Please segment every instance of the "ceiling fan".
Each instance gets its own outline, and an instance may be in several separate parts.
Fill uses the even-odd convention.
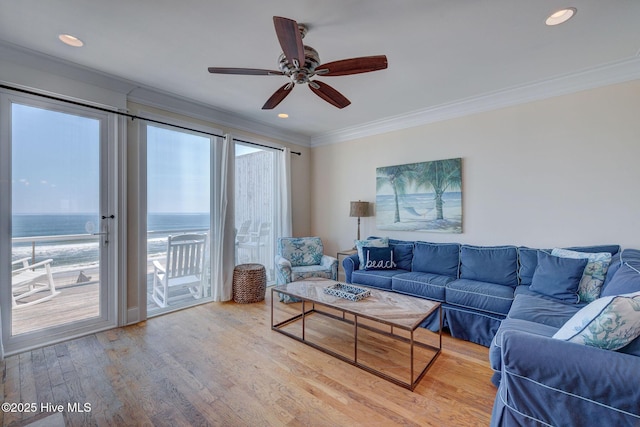
[[[387,57],[382,55],[352,58],[321,64],[317,50],[303,44],[302,40],[308,31],[306,26],[288,18],[273,16],[276,34],[283,51],[278,60],[279,70],[240,68],[209,67],[208,72],[216,74],[221,74],[283,76],[289,77],[291,81],[281,87],[267,100],[262,109],[273,109],[289,95],[296,84],[307,84],[314,93],[327,102],[341,109],[347,106],[351,103],[347,98],[335,89],[327,84],[317,80],[310,80],[316,76],[339,76],[370,72],[387,68]]]

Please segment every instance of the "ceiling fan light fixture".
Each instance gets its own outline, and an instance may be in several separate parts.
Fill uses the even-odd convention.
[[[573,7],[562,9],[555,12],[548,17],[545,22],[547,26],[553,26],[561,24],[567,21],[573,17],[577,13],[577,9]]]

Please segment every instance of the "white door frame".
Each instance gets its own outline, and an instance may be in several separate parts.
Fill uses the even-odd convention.
[[[126,306],[126,293],[115,285],[120,282],[123,288],[124,267],[122,248],[124,235],[122,218],[123,208],[123,192],[124,180],[120,172],[124,160],[122,128],[119,132],[119,119],[115,114],[30,95],[20,94],[14,91],[0,90],[0,196],[0,277],[0,302],[2,343],[5,356],[118,326],[124,322],[122,305]],[[99,317],[71,324],[67,324],[18,335],[11,337],[11,255],[12,251],[11,236],[11,165],[11,106],[16,103],[92,118],[100,121],[100,189],[100,215],[109,216],[114,215],[113,219],[107,219],[109,228],[109,243],[101,253],[101,285],[100,289],[101,311]]]

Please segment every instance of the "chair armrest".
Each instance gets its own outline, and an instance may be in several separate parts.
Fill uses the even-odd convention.
[[[155,269],[154,274],[155,274],[159,271],[164,274],[166,273],[166,271],[165,267],[160,264],[159,261],[155,260],[153,261],[154,271]]]
[[[286,268],[291,269],[291,265],[290,261],[283,257],[279,255],[276,255],[275,259],[275,263],[278,268]]]
[[[327,255],[323,255],[321,261],[321,266],[328,270],[331,270],[331,279],[333,280],[337,280],[338,263],[338,259],[334,257]]]
[[[280,285],[288,283],[292,281],[292,267],[290,261],[280,255],[275,255],[276,279],[276,284]]]
[[[337,258],[327,255],[323,255],[321,259],[321,261],[320,265],[327,268],[331,268],[333,264],[337,264],[338,261]]]
[[[346,282],[350,284],[352,281],[352,275],[353,271],[359,269],[359,259],[357,253],[344,258],[342,263],[345,274]]]
[[[29,270],[32,270],[38,267],[45,266],[45,268],[49,268],[51,263],[53,262],[53,259],[47,259],[18,269],[12,270],[12,274],[14,274]]]
[[[31,258],[27,257],[25,258],[19,259],[11,262],[11,265],[14,266],[20,264],[22,264],[22,268],[28,267],[29,265],[28,263]]]
[[[550,425],[577,426],[592,424],[596,420],[605,420],[612,425],[639,425],[640,419],[640,357],[568,342],[520,331],[505,331],[502,349],[502,376],[497,398],[513,415],[529,417]]]

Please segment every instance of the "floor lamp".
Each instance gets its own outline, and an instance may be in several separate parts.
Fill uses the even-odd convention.
[[[357,240],[360,240],[360,218],[369,216],[368,214],[369,206],[369,202],[357,201],[350,201],[350,217],[356,217],[358,218],[357,222],[358,226],[357,231]]]

